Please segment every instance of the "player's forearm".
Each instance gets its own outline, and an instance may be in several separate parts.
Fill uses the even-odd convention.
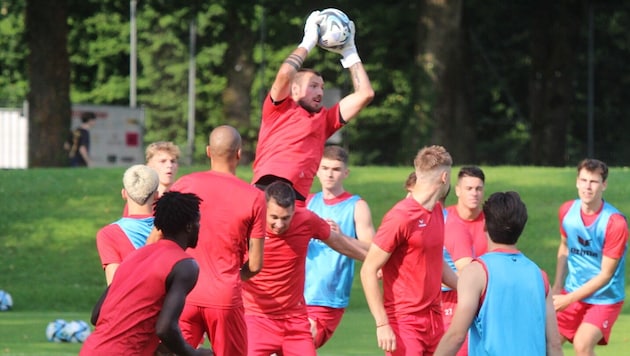
[[[260,272],[260,268],[256,269],[252,269],[250,265],[250,261],[248,259],[243,265],[240,270],[240,277],[242,281],[245,281],[251,278]]]
[[[442,275],[442,283],[451,288],[455,290],[457,289],[457,284],[458,278],[457,274],[453,271],[445,260],[443,260]]]
[[[570,298],[571,302],[575,302],[581,300],[590,296],[601,288],[609,282],[612,276],[603,272],[601,272],[573,292],[567,294]]]
[[[383,297],[379,287],[378,279],[375,270],[364,264],[361,269],[360,274],[362,284],[367,303],[371,313],[373,316],[377,327],[388,324],[389,322],[383,303]]]
[[[326,243],[332,248],[338,252],[349,257],[357,260],[364,261],[367,251],[368,246],[364,246],[364,244],[356,239],[340,234],[332,232],[328,240],[323,241]]]
[[[561,245],[558,251],[556,268],[555,277],[554,283],[552,288],[554,293],[558,293],[562,290],[567,271],[567,250],[566,246]]]
[[[458,351],[461,347],[465,339],[466,334],[457,334],[449,330],[445,333],[440,342],[433,356],[452,356],[456,355]]]
[[[164,345],[173,353],[177,355],[196,355],[197,351],[190,345],[186,342],[176,324],[174,326],[170,326],[167,330],[163,330],[157,329],[156,332],[158,336]]]
[[[360,94],[363,99],[363,106],[367,106],[372,100],[375,94],[368,76],[361,62],[358,62],[349,68],[351,79],[353,84],[354,92]]]

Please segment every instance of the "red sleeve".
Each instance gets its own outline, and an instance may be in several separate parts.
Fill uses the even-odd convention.
[[[123,257],[119,250],[116,236],[119,236],[124,233],[120,229],[118,225],[111,224],[102,228],[97,232],[96,239],[97,249],[101,262],[103,268],[109,264],[114,263],[121,263]],[[124,246],[120,246],[121,249]]]
[[[373,239],[373,243],[383,250],[391,254],[400,243],[404,235],[405,234],[401,233],[402,226],[406,226],[399,214],[395,214],[395,210],[390,210],[384,217]]]
[[[603,254],[608,257],[618,259],[622,257],[625,251],[628,240],[628,227],[626,219],[620,214],[611,215],[607,226],[605,239],[604,241]]]
[[[563,220],[568,211],[572,205],[574,201],[568,201],[564,203],[563,203],[559,209],[558,214],[559,225],[559,229],[561,236],[566,238],[566,233],[563,228],[562,223]]]
[[[335,104],[335,105],[328,109],[326,119],[327,123],[326,132],[326,136],[327,138],[331,136],[338,130],[345,125],[345,121],[342,120],[339,107],[339,103]]]
[[[314,193],[310,193],[307,198],[305,202],[305,206],[307,206],[310,202],[315,194]]]
[[[445,224],[444,239],[444,245],[454,261],[456,261],[462,258],[470,257],[471,258],[475,257],[473,253],[472,237],[470,234],[469,230],[465,224],[455,218],[449,217],[455,212],[449,212],[449,215]]]
[[[254,202],[253,212],[253,221],[252,230],[250,234],[250,238],[264,238],[266,234],[266,202],[264,194],[262,191],[258,191],[258,193]]]
[[[262,116],[261,114],[262,121],[272,121],[280,116],[274,111],[287,111],[286,107],[289,106],[292,101],[290,96],[278,102],[274,103],[273,99],[271,97],[269,92],[263,103],[262,112]]]

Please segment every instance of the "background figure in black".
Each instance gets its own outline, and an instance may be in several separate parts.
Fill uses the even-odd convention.
[[[73,167],[90,167],[93,163],[89,154],[90,146],[90,133],[89,131],[96,121],[96,115],[92,112],[84,112],[81,116],[82,124],[72,131],[68,140],[65,146],[69,152],[70,166]]]

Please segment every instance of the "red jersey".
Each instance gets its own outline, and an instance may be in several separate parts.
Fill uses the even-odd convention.
[[[275,175],[289,180],[293,185],[294,189],[304,197],[308,196],[322,156],[326,140],[336,131],[342,127],[344,123],[341,118],[338,103],[329,109],[323,107],[319,113],[310,113],[304,109],[290,97],[275,105],[268,94],[263,104],[261,125],[258,137],[255,160],[253,164],[253,184],[266,175]]]
[[[306,256],[309,242],[311,238],[326,240],[330,235],[330,227],[328,223],[314,213],[304,208],[297,207],[288,229],[283,235],[276,235],[268,231],[265,239],[264,252],[264,266],[260,273],[244,283],[243,296],[246,314],[256,315],[280,319],[301,315],[306,316],[306,305],[304,299],[305,268]]]
[[[105,226],[98,231],[96,237],[97,250],[103,267],[104,268],[109,264],[115,263],[120,264],[124,258],[132,252],[138,247],[144,246],[153,226],[153,215],[126,215],[123,218],[116,222]]]
[[[156,333],[156,322],[162,307],[166,293],[166,280],[174,265],[182,260],[191,258],[175,241],[163,239],[155,243],[136,250],[123,261],[117,271],[101,308],[98,320],[95,329],[86,340],[79,355],[93,356],[106,355],[153,355],[159,343],[159,339]]]
[[[406,198],[398,203],[386,213],[372,242],[385,251],[391,254],[389,259],[382,268],[383,274],[383,295],[385,308],[389,316],[415,314],[432,307],[439,308],[440,300],[442,270],[443,266],[444,220],[441,204],[437,203],[431,212],[427,210],[412,198]]]
[[[195,258],[199,266],[199,277],[196,285],[187,297],[186,303],[203,307],[225,308],[225,309],[242,306],[240,270],[243,264],[247,249],[249,238],[265,238],[266,202],[263,192],[235,176],[230,174],[211,171],[204,171],[186,175],[177,180],[171,187],[171,191],[194,193],[202,199],[200,206],[200,228],[197,246],[193,249],[187,249],[188,253]]]
[[[445,224],[444,245],[454,262],[465,257],[475,258],[481,255],[487,251],[487,239],[485,231],[485,217],[482,211],[478,217],[473,220],[465,220],[460,217],[457,212],[456,205],[453,205],[446,208],[447,214]]]

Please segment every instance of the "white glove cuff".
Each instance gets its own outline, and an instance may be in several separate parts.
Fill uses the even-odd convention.
[[[316,43],[316,41],[309,40],[305,38],[302,41],[298,46],[304,48],[309,52],[315,47]]]
[[[348,68],[357,63],[361,62],[361,60],[356,50],[356,48],[350,48],[352,49],[344,50],[343,54],[343,58],[341,59],[341,63],[344,68]]]

